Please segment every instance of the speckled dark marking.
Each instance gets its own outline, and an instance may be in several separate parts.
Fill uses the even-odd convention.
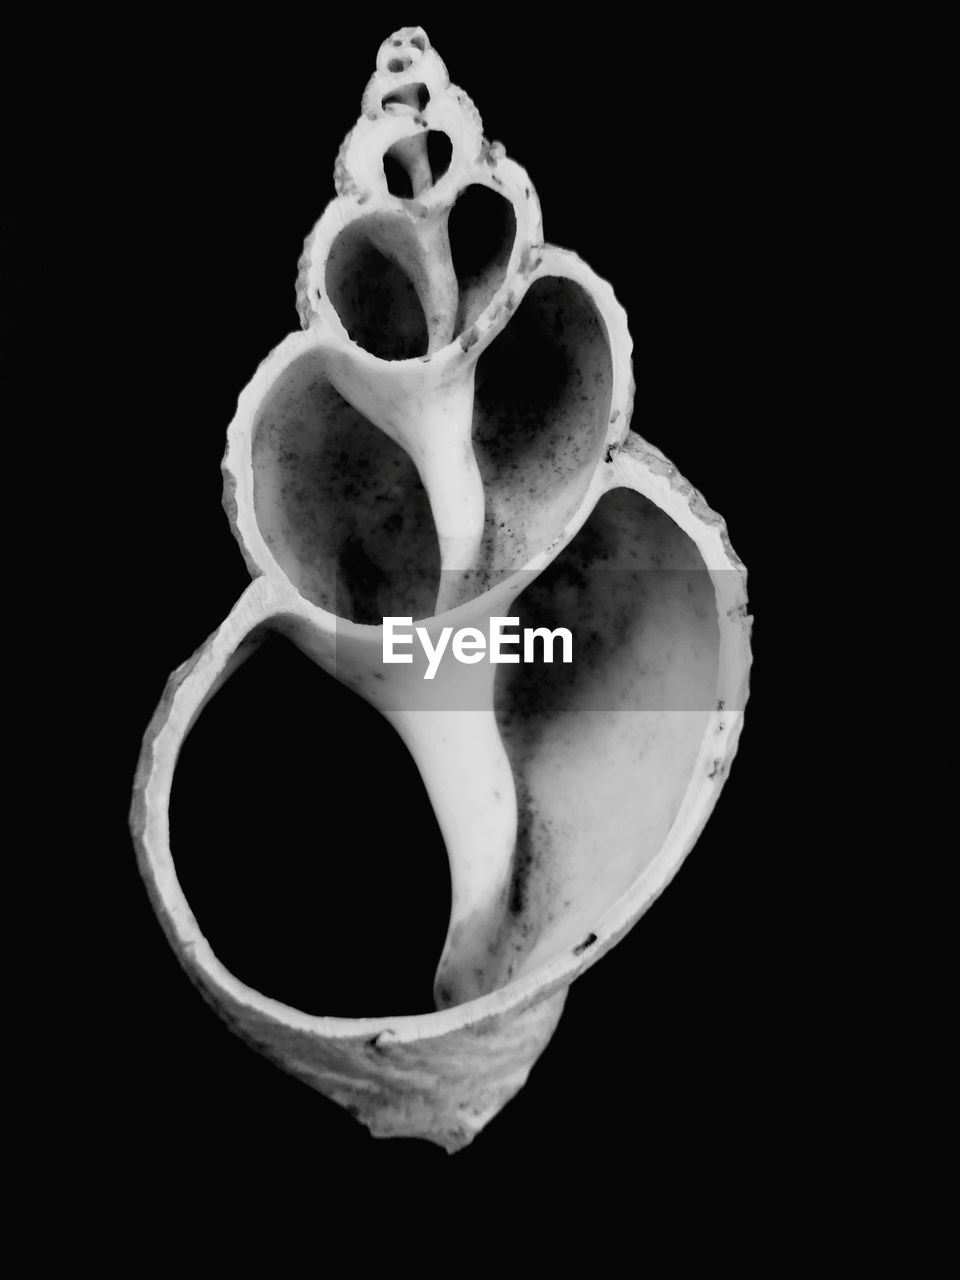
[[[513,860],[508,903],[509,910],[514,917],[523,915],[527,897],[527,883],[534,860],[534,854],[532,840],[532,817],[529,804],[519,805],[517,834]]]
[[[515,307],[510,320],[481,354],[478,363],[474,406],[473,439],[487,499],[484,536],[479,559],[481,570],[525,564],[536,549],[550,545],[578,505],[602,455],[612,392],[612,364],[607,337],[591,298],[576,282],[551,278],[535,282]]]
[[[573,955],[579,955],[595,944],[597,940],[597,935],[591,932],[580,944],[573,948]]]
[[[338,616],[375,625],[387,614],[425,616],[431,612],[439,569],[439,549],[426,495],[410,457],[348,404],[325,378],[323,357],[315,353],[298,358],[267,396],[258,412],[252,435],[255,515],[262,534],[298,592]],[[411,607],[403,610],[392,607],[406,597]]]
[[[414,283],[400,267],[380,250],[370,237],[374,234],[386,234],[385,227],[398,236],[397,225],[374,212],[350,224],[332,242],[325,267],[325,286],[328,297],[351,341],[381,359],[392,360],[406,359],[425,354],[428,346],[427,325]]]
[[[471,183],[460,192],[450,212],[448,227],[452,258],[459,289],[459,295],[454,333],[465,333],[488,306],[504,282],[516,239],[516,216],[511,202],[485,184]]]

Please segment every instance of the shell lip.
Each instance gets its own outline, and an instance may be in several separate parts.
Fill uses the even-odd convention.
[[[638,922],[679,871],[714,806],[720,789],[716,787],[708,804],[696,805],[691,796],[692,785],[660,851],[637,880],[598,919],[582,943],[542,963],[532,972],[513,979],[493,992],[447,1009],[417,1014],[352,1018],[311,1015],[266,997],[234,979],[207,947],[212,965],[202,963],[197,941],[181,939],[181,951],[214,983],[221,985],[223,975],[234,998],[277,1021],[330,1040],[351,1040],[380,1034],[389,1042],[398,1043],[440,1039],[469,1027],[479,1027],[546,998],[569,985],[614,946]],[[735,756],[742,719],[738,714],[727,748],[727,763]]]

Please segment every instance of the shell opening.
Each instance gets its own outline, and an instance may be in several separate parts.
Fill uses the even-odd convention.
[[[480,357],[476,370],[473,439],[487,500],[485,531],[485,563],[493,569],[519,569],[539,550],[555,540],[584,497],[602,451],[608,427],[613,383],[613,366],[607,333],[594,303],[582,286],[566,278],[548,277],[535,281],[503,330]]]
[[[483,184],[473,183],[462,190],[449,213],[448,227],[451,255],[459,289],[459,301],[454,330],[455,337],[466,331],[486,307],[504,282],[516,237],[517,222],[512,202]]]
[[[428,328],[414,280],[396,258],[403,253],[415,261],[419,251],[411,230],[389,215],[372,215],[347,225],[331,245],[324,276],[327,295],[351,341],[381,359],[400,360],[426,355],[428,344]]]
[[[423,82],[406,86],[402,89],[393,91],[383,96],[381,103],[381,109],[385,111],[392,107],[399,107],[408,112],[423,112],[431,100],[431,96],[428,88]]]
[[[418,198],[439,182],[449,169],[453,151],[451,139],[444,131],[431,129],[413,138],[405,138],[391,146],[383,155],[383,169],[388,191],[392,196],[402,199]]]
[[[178,878],[203,933],[221,962],[251,988],[300,1010],[345,1017],[425,1013],[432,1008],[431,984],[451,907],[446,849],[416,764],[390,724],[362,698],[322,670],[284,636],[270,635],[209,704],[184,741],[171,796],[170,822]],[[414,849],[398,845],[398,824],[417,835]],[[223,805],[223,796],[235,796],[243,802]]]
[[[519,597],[513,609],[523,626],[552,628],[560,616],[573,631],[576,655],[572,666],[542,664],[500,667],[496,685],[496,717],[517,783],[518,829],[507,915],[499,945],[503,954],[493,985],[532,969],[579,942],[661,851],[695,773],[697,760],[716,705],[720,643],[714,583],[692,539],[655,504],[630,488],[607,492],[569,546]]]
[[[287,368],[261,404],[253,428],[252,454],[255,514],[260,533],[285,575],[304,598],[338,616],[377,626],[385,615],[427,616],[431,611],[440,571],[438,545],[429,503],[416,468],[406,452],[382,433],[340,395],[329,379],[321,352],[306,352]]]

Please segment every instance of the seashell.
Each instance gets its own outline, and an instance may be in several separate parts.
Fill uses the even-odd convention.
[[[453,1151],[465,1146],[521,1087],[557,1025],[570,983],[624,935],[670,880],[696,840],[725,781],[741,730],[751,660],[745,574],[720,519],[659,451],[629,430],[634,392],[627,320],[610,287],[573,254],[545,243],[538,197],[526,172],[483,136],[480,117],[419,28],[403,28],[383,43],[356,122],[335,163],[336,194],[306,243],[296,286],[302,328],[268,355],[239,398],[224,461],[224,503],[253,581],[215,634],[173,674],[143,741],[130,822],[142,872],[164,930],[188,973],[236,1030],[382,1136],[419,1136]],[[296,1011],[243,984],[217,960],[179,885],[170,844],[168,806],[179,747],[207,701],[267,633],[277,631],[377,708],[396,728],[420,770],[447,846],[452,886],[451,918],[435,981],[436,1010],[416,1016],[335,1019]],[[573,662],[432,661],[447,629],[492,635],[499,617],[549,632],[562,623],[575,637]],[[405,663],[384,663],[385,618],[414,620],[426,638]]]

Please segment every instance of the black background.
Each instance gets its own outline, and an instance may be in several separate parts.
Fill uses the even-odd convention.
[[[869,1068],[914,1034],[910,999],[897,978],[900,948],[925,908],[912,893],[881,913],[880,896],[938,836],[932,814],[949,759],[935,748],[957,696],[946,677],[952,483],[936,454],[947,420],[934,387],[946,344],[924,291],[936,285],[941,171],[916,120],[937,109],[937,82],[905,82],[903,56],[840,30],[704,27],[610,32],[582,25],[486,30],[449,13],[424,24],[452,74],[538,189],[547,241],[573,249],[613,285],[630,318],[637,392],[633,427],[663,450],[727,520],[734,547],[750,570],[756,672],[740,752],[713,818],[673,884],[622,944],[574,985],[558,1031],[521,1095],[455,1159],[418,1141],[376,1142],[342,1110],[259,1058],[222,1027],[181,973],[143,891],[125,826],[128,794],[142,734],[168,676],[221,622],[249,579],[220,506],[220,458],[238,394],[270,349],[297,327],[293,283],[303,240],[333,194],[332,167],[383,39],[402,20],[318,19],[313,27],[232,27],[210,40],[179,32],[128,32],[130,57],[103,58],[85,80],[75,144],[83,242],[77,273],[90,302],[78,322],[109,372],[83,407],[104,568],[87,602],[94,628],[111,636],[107,699],[88,704],[95,808],[106,802],[97,861],[110,924],[86,939],[95,992],[89,1090],[100,1159],[112,1185],[160,1186],[196,1160],[209,1179],[257,1193],[313,1185],[325,1197],[350,1177],[383,1196],[398,1178],[475,1187],[519,1166],[575,1182],[626,1161],[645,1195],[674,1178],[726,1182],[733,1167],[768,1215],[801,1192],[808,1168],[869,1163],[886,1088]],[[172,812],[179,870],[201,922],[218,916],[223,960],[251,983],[316,1013],[377,1014],[425,1009],[448,901],[444,853],[419,781],[375,719],[280,641],[265,647],[210,704],[183,751]],[[817,1211],[838,1209],[838,1181]]]

